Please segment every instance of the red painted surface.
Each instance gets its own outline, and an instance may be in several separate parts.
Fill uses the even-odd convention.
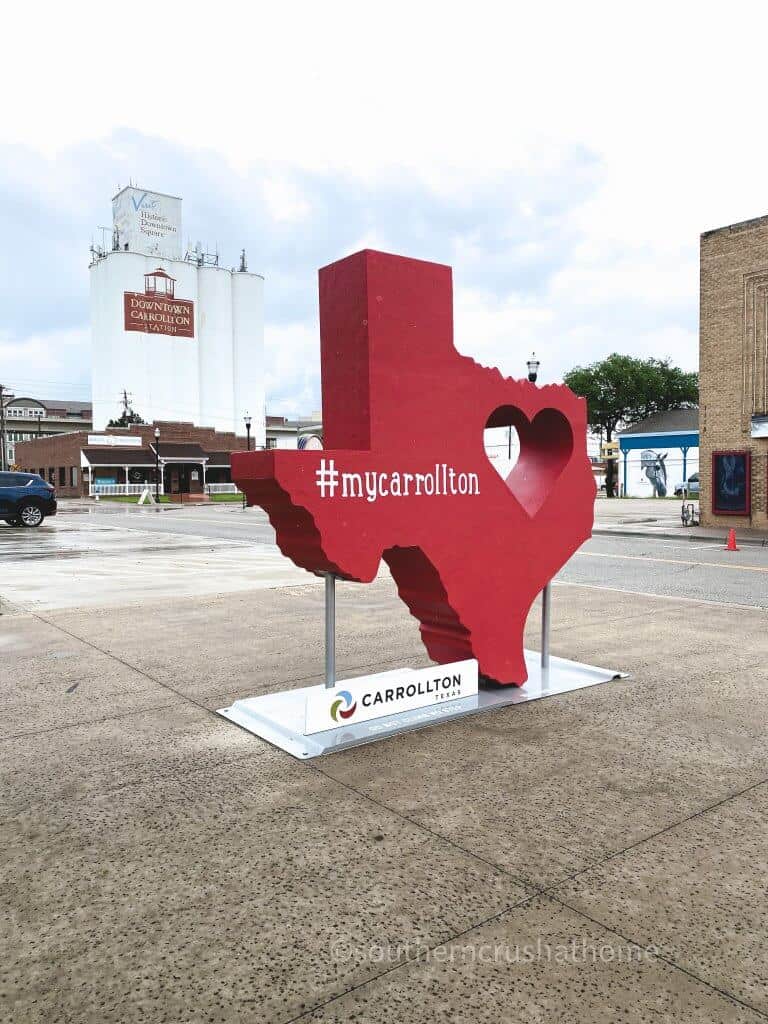
[[[232,476],[251,502],[266,508],[282,552],[312,573],[332,572],[345,579],[366,582],[374,579],[382,557],[388,564],[402,599],[420,623],[425,647],[437,663],[477,657],[481,673],[501,683],[524,683],[523,632],[530,606],[540,591],[592,531],[595,483],[586,452],[586,404],[564,386],[539,387],[526,381],[511,380],[458,354],[453,345],[451,271],[448,267],[365,250],[320,270],[321,359],[325,450],[232,453]],[[484,455],[483,428],[513,423],[522,442],[519,460],[505,482]],[[362,497],[352,476],[343,497],[343,474],[360,474]],[[333,495],[330,484],[334,471],[340,475]],[[458,492],[463,477],[466,493]]]
[[[124,330],[146,333],[153,333],[194,339],[194,305],[192,301],[144,293],[124,292]]]

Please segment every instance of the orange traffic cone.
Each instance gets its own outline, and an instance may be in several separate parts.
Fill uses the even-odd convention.
[[[727,542],[725,549],[727,551],[736,551],[741,550],[737,547],[735,529],[731,528],[728,533]]]

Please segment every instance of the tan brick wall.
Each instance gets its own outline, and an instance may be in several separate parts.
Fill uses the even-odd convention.
[[[705,525],[768,527],[768,440],[750,438],[750,420],[753,415],[766,412],[768,404],[768,216],[704,233],[700,245],[700,438],[701,520]],[[752,459],[751,490],[751,512],[749,516],[714,515],[712,511],[712,454],[719,450],[750,451]]]

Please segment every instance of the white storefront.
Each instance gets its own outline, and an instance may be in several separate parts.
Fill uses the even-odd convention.
[[[699,473],[699,458],[698,409],[682,409],[657,414],[619,434],[621,493],[629,497],[671,497]]]
[[[113,243],[110,251],[95,250],[91,269],[91,297],[93,428],[99,431],[120,414],[122,392],[127,391],[132,408],[146,421],[171,420],[243,433],[243,416],[250,413],[255,447],[264,446],[263,279],[259,274],[229,270],[197,251],[182,259],[180,199],[130,187],[121,191],[113,201]]]

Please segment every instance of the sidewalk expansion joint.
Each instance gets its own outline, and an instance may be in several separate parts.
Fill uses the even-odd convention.
[[[764,1020],[768,1020],[768,1013],[743,1000],[737,996],[700,976],[658,951],[656,946],[656,951],[650,954],[653,958],[662,962],[696,982],[732,1002],[752,1012]],[[551,900],[571,912],[595,925],[605,931],[617,936],[628,944],[643,950],[647,947],[630,938],[623,933],[593,917],[559,898],[550,894],[543,894],[545,898]]]

